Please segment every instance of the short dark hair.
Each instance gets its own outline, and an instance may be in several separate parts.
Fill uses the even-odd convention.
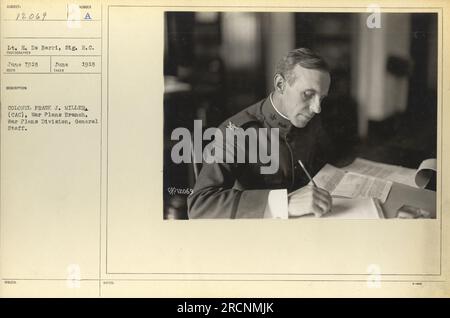
[[[292,71],[297,64],[305,68],[310,69],[315,69],[329,72],[329,68],[327,64],[323,58],[310,49],[306,48],[298,48],[289,52],[277,63],[276,70],[276,74],[282,75],[288,82],[290,84],[295,81],[295,77],[293,76]]]

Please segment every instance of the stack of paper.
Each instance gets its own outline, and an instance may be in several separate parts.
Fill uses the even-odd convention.
[[[408,185],[413,187],[424,188],[428,183],[430,181],[432,172],[436,170],[437,164],[436,159],[427,159],[422,162],[417,170],[403,167],[375,162],[364,159],[358,158],[351,164],[343,168],[344,170],[364,175],[371,176],[396,182]]]
[[[392,186],[392,182],[387,180],[380,179],[372,176],[368,176],[357,173],[344,171],[328,164],[326,164],[313,179],[318,186],[328,191],[333,197],[358,198],[376,198],[384,203]]]

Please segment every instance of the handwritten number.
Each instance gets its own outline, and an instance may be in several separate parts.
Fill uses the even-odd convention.
[[[42,18],[40,13],[31,13],[28,15],[24,12],[20,12],[22,13],[17,13],[16,17],[16,21],[20,20],[25,21],[27,20],[32,21],[32,20],[39,21],[39,20],[44,21],[44,20],[47,15],[47,13],[46,12],[42,12]]]

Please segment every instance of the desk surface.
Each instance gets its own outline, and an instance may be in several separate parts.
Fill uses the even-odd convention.
[[[415,188],[409,186],[394,182],[392,186],[391,190],[383,206],[385,218],[397,218],[397,210],[403,205],[410,205],[415,207],[424,209],[430,212],[432,218],[436,218],[436,192],[430,190]]]

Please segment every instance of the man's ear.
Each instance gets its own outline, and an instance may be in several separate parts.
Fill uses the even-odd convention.
[[[281,74],[277,73],[274,77],[274,89],[281,94],[284,92],[284,87],[285,89],[286,82],[284,78]]]

